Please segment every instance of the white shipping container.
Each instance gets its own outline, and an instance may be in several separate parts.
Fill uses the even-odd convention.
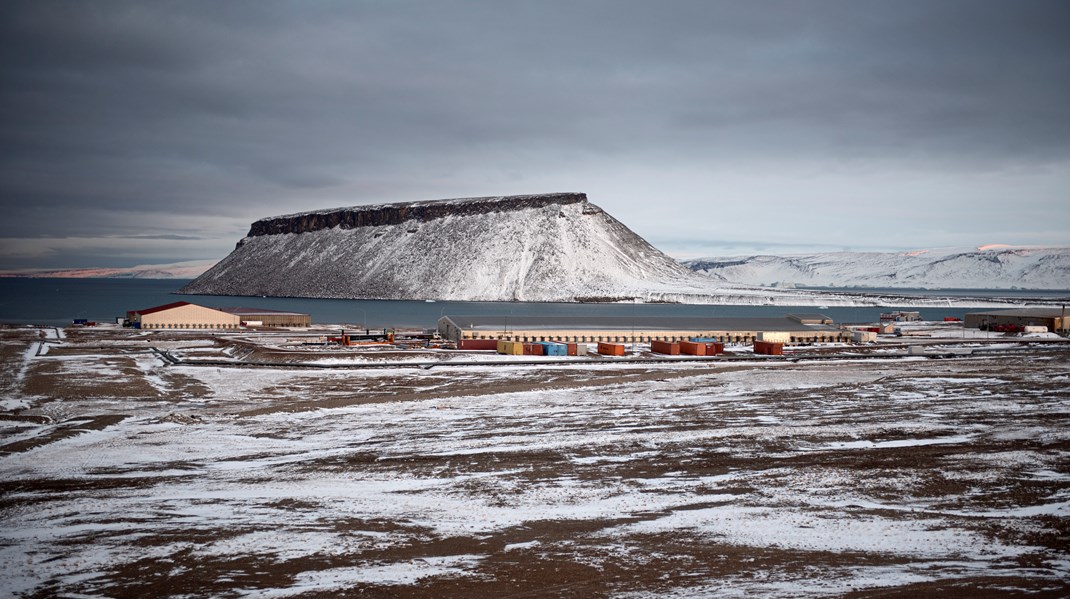
[[[876,341],[877,333],[869,331],[853,331],[853,341],[856,343],[865,343],[872,342]]]
[[[1048,329],[1046,326],[1028,325],[1023,327],[1023,333],[1047,333]]]
[[[246,321],[242,322],[243,326],[262,326],[264,322],[255,320],[249,320],[251,321]]]
[[[758,334],[757,340],[760,341],[775,343],[790,343],[791,334],[787,332],[777,332],[759,331]]]

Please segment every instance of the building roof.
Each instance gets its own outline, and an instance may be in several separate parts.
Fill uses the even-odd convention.
[[[296,312],[256,308],[236,307],[220,307],[216,310],[236,315],[265,316],[273,315],[286,316],[309,316],[308,314]]]
[[[973,312],[967,313],[974,315],[997,316],[1024,317],[1057,318],[1063,315],[1063,310],[1060,308],[1021,308],[1015,309]]]
[[[511,330],[598,330],[641,331],[661,330],[666,331],[758,331],[807,332],[817,330],[838,330],[826,325],[807,325],[785,317],[736,318],[732,317],[647,317],[611,316],[592,317],[586,316],[520,316],[446,315],[457,328],[468,330],[500,331]]]
[[[188,305],[193,305],[189,303],[191,302],[181,301],[144,309],[132,311],[133,314],[145,315],[168,310]]]

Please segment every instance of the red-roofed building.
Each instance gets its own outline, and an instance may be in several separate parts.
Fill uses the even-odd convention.
[[[183,301],[127,312],[127,321],[136,328],[149,329],[236,329],[240,327],[241,318],[237,315]]]

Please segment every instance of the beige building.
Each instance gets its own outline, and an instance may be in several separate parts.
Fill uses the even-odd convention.
[[[156,307],[127,312],[127,320],[134,328],[149,329],[236,329],[240,327],[241,316],[181,301]]]
[[[1066,332],[1069,327],[1065,308],[1024,308],[1020,309],[1013,309],[966,313],[964,326],[968,328],[977,328],[986,329],[997,325],[1026,326],[1043,326],[1052,332]]]
[[[311,318],[309,314],[275,310],[255,308],[233,307],[221,307],[219,310],[239,317],[243,326],[290,327],[307,327],[311,325]]]
[[[573,317],[503,316],[443,316],[438,322],[438,333],[444,338],[456,341],[463,339],[490,339],[528,342],[545,341],[589,343],[605,342],[626,343],[648,343],[655,340],[673,342],[695,338],[708,339],[724,343],[752,343],[761,334],[779,333],[788,343],[837,342],[852,341],[852,333],[828,324],[806,324],[794,318],[632,317],[625,316]]]

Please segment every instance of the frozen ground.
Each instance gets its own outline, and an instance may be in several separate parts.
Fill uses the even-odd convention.
[[[633,597],[786,596],[908,597],[920,594],[1066,596],[1070,591],[1070,364],[1066,350],[1051,348],[938,360],[921,359],[780,363],[582,364],[561,366],[307,371],[163,366],[141,338],[124,331],[68,331],[66,336],[18,328],[1,332],[3,410],[0,455],[0,595],[145,597],[504,596],[610,596]],[[195,355],[223,354],[219,345],[185,339],[172,345]]]

